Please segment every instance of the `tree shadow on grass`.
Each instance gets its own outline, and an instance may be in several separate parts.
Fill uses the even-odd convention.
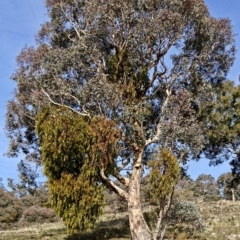
[[[116,238],[128,239],[130,238],[130,234],[128,218],[126,217],[127,218],[122,218],[113,220],[105,221],[100,222],[92,231],[88,232],[81,233],[75,234],[70,235],[63,239],[66,240],[107,240],[112,238]]]

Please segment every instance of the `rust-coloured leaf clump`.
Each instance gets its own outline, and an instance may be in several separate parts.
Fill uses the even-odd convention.
[[[102,168],[109,172],[113,171],[115,164],[114,160],[117,156],[118,152],[118,144],[120,133],[116,124],[103,118],[97,118],[90,120],[62,107],[58,108],[53,107],[40,110],[36,120],[36,130],[39,137],[41,155],[45,174],[48,178],[48,186],[50,194],[50,201],[53,207],[65,223],[70,232],[79,229],[89,229],[101,213],[104,203],[103,188],[99,174]]]

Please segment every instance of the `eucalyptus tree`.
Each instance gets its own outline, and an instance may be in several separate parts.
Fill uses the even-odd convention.
[[[17,164],[17,168],[19,173],[19,180],[15,180],[11,178],[7,178],[8,183],[8,187],[12,190],[11,191],[15,196],[20,197],[24,196],[28,194],[33,195],[35,195],[38,188],[41,187],[41,183],[36,181],[39,176],[39,175],[38,171],[35,165],[28,162],[24,162],[26,161],[22,160]]]
[[[86,171],[87,175],[83,177],[88,187],[98,186],[98,190],[104,185],[123,198],[128,204],[129,220],[132,239],[157,239],[162,231],[160,212],[156,230],[150,231],[144,218],[141,205],[141,180],[147,167],[162,172],[161,164],[155,163],[162,156],[156,157],[156,152],[160,149],[167,151],[165,155],[182,163],[198,155],[205,143],[204,134],[198,122],[198,106],[208,104],[217,85],[224,80],[234,60],[235,53],[234,36],[229,19],[216,19],[211,16],[204,2],[200,0],[122,0],[118,1],[110,0],[47,0],[46,4],[50,21],[42,25],[37,37],[37,46],[24,48],[17,58],[18,67],[12,77],[17,85],[13,100],[9,101],[7,116],[7,128],[10,139],[9,156],[22,151],[26,154],[26,159],[43,165],[46,175],[52,180],[57,180],[64,185],[64,178],[70,183],[70,178],[80,184],[79,176]],[[45,132],[52,129],[52,136],[68,136],[69,142],[65,139],[57,145],[59,156],[67,157],[67,152],[60,153],[62,148],[67,151],[68,142],[74,145],[70,150],[70,158],[56,170],[49,165],[49,161],[44,161],[48,156],[44,149],[49,140]],[[65,201],[69,195],[69,206],[79,197],[84,199],[84,184],[70,192],[64,192],[64,188],[50,189],[50,193]],[[76,125],[78,139],[71,140],[76,134],[67,134],[75,131],[65,121]],[[67,171],[72,168],[77,169],[76,174],[68,175]],[[50,148],[50,158],[57,159]],[[124,188],[114,183],[113,178],[121,183]],[[91,214],[79,216],[78,220],[84,219]],[[35,131],[36,116],[39,139]],[[79,140],[79,149],[74,148]],[[85,203],[92,201],[90,196]],[[42,159],[39,153],[39,146],[42,154]],[[157,186],[153,180],[152,186]],[[96,212],[100,211],[98,205]],[[75,150],[78,155],[74,155]]]
[[[195,181],[195,184],[193,189],[195,197],[196,196],[204,196],[206,201],[207,198],[209,200],[218,199],[218,194],[217,185],[214,177],[210,175],[206,174],[200,174]]]
[[[229,172],[220,175],[217,180],[217,184],[220,192],[222,196],[226,199],[234,201],[237,200],[235,199],[239,200],[240,190],[239,178],[234,176],[231,172]]]

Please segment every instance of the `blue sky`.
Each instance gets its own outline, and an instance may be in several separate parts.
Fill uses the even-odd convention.
[[[0,0],[0,74],[1,78],[0,85],[0,177],[3,178],[3,182],[6,183],[6,179],[9,177],[17,179],[16,166],[20,159],[8,158],[2,155],[8,150],[8,139],[7,139],[4,131],[6,107],[7,101],[12,98],[12,94],[14,90],[14,84],[10,79],[13,72],[16,67],[15,60],[16,57],[25,45],[34,45],[34,37],[41,25],[47,19],[46,12],[44,5],[44,0],[20,0]],[[237,33],[236,40],[237,48],[240,49],[240,20],[239,16],[240,2],[239,0],[207,0],[205,1],[209,8],[210,11],[214,17],[229,17],[232,21],[236,35]],[[212,174],[215,178],[220,174],[230,170],[228,163],[226,163],[217,167],[208,167],[208,160],[202,159],[198,162],[192,162],[189,167],[189,172],[194,179],[201,173]],[[229,74],[229,79],[237,81],[240,73],[240,53],[238,53],[235,63]]]
[[[6,179],[9,177],[17,179],[17,164],[20,159],[8,158],[2,155],[8,150],[8,140],[4,131],[6,107],[7,101],[11,99],[14,88],[14,83],[10,79],[13,72],[16,67],[15,60],[17,56],[25,45],[34,45],[35,40],[34,36],[37,32],[41,25],[47,18],[44,0],[1,0],[0,3],[0,65],[0,74],[1,78],[0,85],[0,177],[3,178],[3,182],[6,183]]]

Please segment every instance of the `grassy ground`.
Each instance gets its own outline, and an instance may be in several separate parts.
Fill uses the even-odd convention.
[[[230,201],[217,201],[219,202],[202,203],[199,207],[201,213],[207,224],[207,229],[203,235],[208,239],[215,240],[240,240],[240,202],[238,201],[234,203]]]
[[[16,240],[14,239],[23,240],[27,239],[38,240],[74,240],[78,239],[85,240],[125,240],[130,239],[130,236],[128,222],[128,218],[126,214],[123,213],[119,214],[106,214],[92,231],[84,233],[75,234],[71,235],[67,235],[64,227],[62,223],[56,223],[37,225],[16,230],[0,231],[0,240]],[[176,232],[173,226],[168,229],[167,233],[168,237],[167,239],[171,239],[174,234],[177,236],[173,239],[180,240],[192,239],[205,240],[240,240],[240,202],[233,203],[229,201],[219,201],[217,202],[202,203],[198,204],[201,213],[207,225],[205,232],[201,233],[192,233],[191,235],[185,232]]]
[[[84,240],[126,240],[130,238],[130,234],[128,224],[128,218],[126,214],[108,214],[107,216],[103,216],[102,218],[93,230],[88,232],[82,233],[77,234],[67,235],[63,224],[59,222],[60,223],[51,223],[38,225],[34,225],[27,227],[15,230],[4,231],[0,231],[0,240],[24,240],[28,239],[35,240],[75,240],[79,239]]]

